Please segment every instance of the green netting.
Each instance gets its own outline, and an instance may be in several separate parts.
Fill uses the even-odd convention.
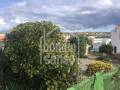
[[[120,68],[118,72],[117,73],[117,74],[114,75],[113,80],[113,90],[120,90]]]
[[[108,73],[108,74],[103,75],[104,81],[103,79],[104,85],[104,90],[114,90],[114,86],[112,85],[114,85],[113,74],[112,73]]]
[[[113,84],[114,86],[113,90],[120,90],[120,79],[116,80],[115,79]]]
[[[92,77],[83,81],[79,84],[76,85],[72,87],[67,89],[68,90],[93,90],[94,77]]]
[[[93,76],[90,78],[81,82],[80,84],[74,85],[73,87],[66,89],[69,90],[120,90],[120,68],[119,70],[117,69],[115,70],[114,70],[111,72],[105,74],[97,73],[96,73],[95,77]]]
[[[96,75],[94,85],[94,90],[104,90],[103,84],[104,86],[103,82],[103,78],[102,75],[99,74],[101,73],[96,73]]]

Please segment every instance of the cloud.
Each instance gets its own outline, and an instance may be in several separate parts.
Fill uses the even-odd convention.
[[[112,6],[113,4],[112,0],[99,0],[98,3],[99,5],[104,6]]]
[[[27,18],[21,17],[17,17],[15,18],[10,20],[11,23],[20,24],[20,23],[24,23],[28,21]]]
[[[0,31],[2,31],[10,28],[9,24],[5,22],[3,18],[0,18]]]
[[[1,18],[0,19],[0,25],[5,25],[6,24],[4,20]]]
[[[44,20],[51,21],[55,23],[61,27],[62,31],[76,31],[74,30],[81,31],[86,31],[88,30],[99,31],[103,29],[106,29],[106,31],[111,31],[109,30],[113,29],[113,26],[120,23],[120,1],[118,0],[56,0],[58,1],[52,0],[11,0],[11,2],[8,1],[10,0],[6,0],[7,4],[9,2],[9,4],[10,5],[0,2],[2,6],[1,8],[0,6],[0,15],[2,18],[1,23],[6,23],[4,24],[0,24],[2,25],[2,29],[9,29],[5,27],[7,26],[12,27],[20,23],[23,23],[29,21],[39,21]]]
[[[93,14],[97,12],[95,11],[88,10],[84,11],[81,11],[80,14],[85,15],[89,14]]]
[[[25,1],[21,1],[23,2],[17,2],[15,5],[18,7],[22,7],[26,6],[27,2]]]

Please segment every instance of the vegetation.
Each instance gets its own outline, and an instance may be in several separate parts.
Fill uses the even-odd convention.
[[[101,56],[97,57],[97,60],[105,61],[109,62],[112,61],[111,57],[109,56]]]
[[[96,73],[97,72],[107,72],[111,70],[112,68],[112,64],[107,63],[99,61],[95,61],[94,63],[89,64],[86,71],[88,75],[92,75]]]
[[[2,41],[0,41],[0,47],[4,45],[4,42]]]
[[[86,37],[84,36],[72,36],[69,40],[70,43],[73,44],[74,47],[75,45],[74,50],[75,52],[77,57],[81,58],[86,57],[85,55],[86,51],[86,47],[87,45],[91,45],[92,41]]]
[[[61,88],[64,90],[72,83],[76,83],[78,79],[79,73],[79,69],[75,69],[79,67],[76,67],[78,63],[77,62],[75,59],[74,54],[70,48],[68,47],[70,46],[64,46],[64,40],[60,32],[59,27],[50,22],[38,22],[32,23],[34,22],[30,22],[28,23],[20,24],[13,29],[11,33],[7,34],[7,40],[5,43],[5,49],[4,51],[9,63],[6,70],[10,72],[9,73],[5,74],[14,79],[18,81],[19,85],[22,84],[23,84],[24,87],[29,89],[30,90],[31,88],[35,90],[45,90],[53,88],[53,86],[57,86],[55,87],[57,90],[61,90]],[[58,47],[60,47],[62,48],[59,53],[59,50],[61,48],[56,48],[51,46],[51,42],[54,43],[59,43]],[[64,53],[64,49],[68,51],[67,52],[65,51]],[[52,51],[49,50],[52,48]],[[59,58],[58,60],[57,57],[59,57]],[[46,50],[47,47],[47,52]],[[61,57],[62,55],[62,58],[60,58]]]
[[[43,21],[44,22],[30,22],[22,24],[20,24],[14,28],[13,28],[12,32],[8,33],[7,35],[7,39],[5,42],[5,47],[4,52],[0,51],[0,84],[2,88],[12,90],[17,90],[18,88],[21,90],[65,90],[71,85],[80,82],[81,78],[81,73],[78,62],[76,58],[76,56],[81,58],[86,56],[85,55],[86,51],[86,46],[91,44],[93,42],[86,37],[84,36],[75,36],[70,38],[70,45],[71,43],[74,47],[75,48],[71,48],[69,45],[65,45],[64,39],[60,31],[59,27],[52,23]],[[92,75],[96,73],[97,72],[107,72],[111,70],[112,69],[112,65],[108,63],[98,61],[88,65],[87,71],[87,74]],[[108,45],[104,45],[100,47],[100,51],[101,53],[112,54],[108,52],[112,52],[112,48]],[[105,60],[109,61],[109,57],[100,57],[97,59],[105,61],[103,60]]]
[[[99,52],[101,53],[112,54],[113,50],[113,48],[111,44],[105,44],[101,46],[100,45]]]

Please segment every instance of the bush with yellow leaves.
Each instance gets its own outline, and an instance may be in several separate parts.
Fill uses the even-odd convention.
[[[109,72],[112,68],[112,64],[99,61],[96,61],[88,65],[87,70],[86,71],[88,75],[92,75],[96,73],[97,72]]]

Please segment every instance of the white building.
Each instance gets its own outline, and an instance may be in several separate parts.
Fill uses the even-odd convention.
[[[114,53],[119,54],[120,54],[120,25],[117,25],[115,29],[115,31],[114,29],[111,33],[111,42],[114,49]]]
[[[93,41],[92,46],[92,50],[96,52],[100,51],[99,50],[99,47],[104,44],[108,44],[112,41],[111,40],[110,38],[93,38],[92,41]]]

